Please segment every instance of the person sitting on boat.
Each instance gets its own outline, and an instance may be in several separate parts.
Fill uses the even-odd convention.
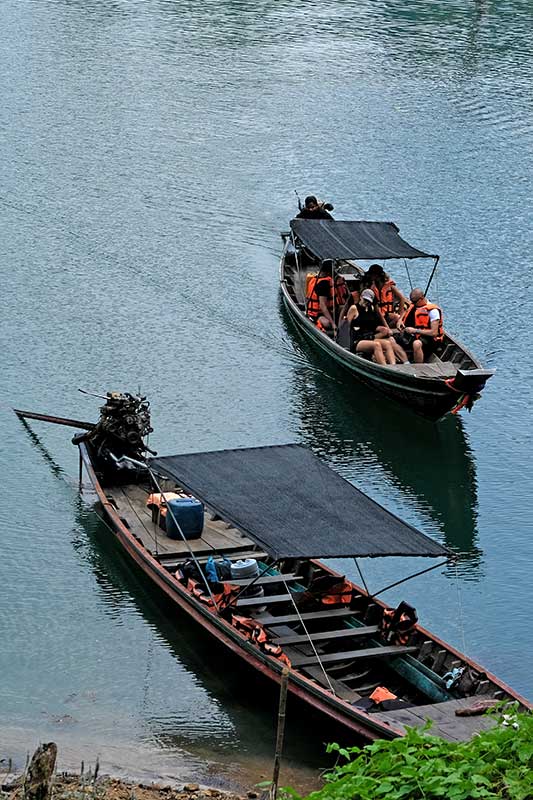
[[[381,265],[377,264],[372,264],[362,278],[362,286],[373,289],[379,302],[379,306],[386,322],[392,328],[396,328],[401,318],[401,313],[409,306],[409,302],[398,288],[394,280],[386,273]],[[396,304],[400,310],[400,313],[396,313],[395,309]]]
[[[359,301],[350,307],[347,312],[346,318],[350,324],[351,332],[351,348],[353,352],[370,355],[379,365],[396,364],[396,358],[393,346],[394,342],[390,330],[386,324],[381,313],[377,307],[377,299],[372,289],[367,288],[362,290]],[[404,352],[405,360],[408,359]]]
[[[312,219],[333,219],[329,211],[333,210],[333,205],[327,203],[319,202],[315,196],[311,195],[306,197],[304,202],[304,206],[297,215],[297,218]]]
[[[439,306],[428,301],[421,288],[414,288],[409,295],[411,303],[403,315],[402,322],[405,332],[415,337],[412,344],[413,350],[413,359],[415,363],[423,363],[437,348],[444,338],[443,313]]]
[[[334,315],[334,286],[332,274],[334,266],[332,260],[328,259],[322,262],[320,269],[317,275],[310,278],[307,286],[306,305],[306,316],[321,330],[336,330]]]

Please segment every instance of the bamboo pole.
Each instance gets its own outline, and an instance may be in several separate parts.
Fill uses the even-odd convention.
[[[276,800],[277,795],[283,745],[286,716],[286,707],[288,684],[290,670],[286,665],[282,671],[281,677],[277,732],[273,776],[269,794],[270,800]]]

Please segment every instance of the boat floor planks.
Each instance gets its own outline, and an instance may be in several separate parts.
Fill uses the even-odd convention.
[[[251,550],[255,549],[255,544],[236,529],[229,527],[220,520],[210,520],[206,512],[203,534],[200,538],[186,542],[168,537],[163,530],[152,521],[151,511],[146,507],[147,491],[138,485],[123,485],[125,486],[106,487],[106,493],[116,504],[118,513],[126,522],[130,531],[141,540],[147,549],[158,554],[171,553],[178,556],[182,553],[187,556],[190,548],[194,551],[208,551],[212,550],[214,555],[225,553],[225,549],[234,550],[241,547],[245,550]]]
[[[423,727],[428,719],[433,722],[430,733],[452,741],[463,741],[468,739],[477,732],[488,729],[494,725],[494,720],[489,716],[456,717],[455,709],[468,707],[475,704],[475,698],[469,697],[440,703],[376,713],[372,715],[395,726]]]

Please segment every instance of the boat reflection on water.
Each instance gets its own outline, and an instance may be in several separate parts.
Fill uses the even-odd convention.
[[[465,579],[477,580],[480,575],[482,552],[477,544],[477,484],[474,458],[460,418],[449,416],[437,424],[428,422],[355,381],[343,370],[325,362],[325,358],[296,333],[293,340],[302,356],[295,363],[293,380],[295,419],[294,431],[306,445],[332,465],[347,478],[366,491],[376,485],[374,496],[394,511],[384,494],[400,494],[419,518],[408,520],[429,533],[436,531],[442,544],[458,555],[457,571]],[[292,333],[294,327],[283,310],[285,320]],[[406,517],[403,509],[399,516]]]

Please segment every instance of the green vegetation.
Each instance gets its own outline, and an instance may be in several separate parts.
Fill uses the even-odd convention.
[[[304,800],[401,800],[411,800],[441,798],[448,800],[470,800],[474,798],[494,798],[510,800],[533,800],[533,715],[511,713],[507,710],[503,716],[499,716],[497,725],[466,742],[454,743],[428,734],[429,725],[422,730],[409,728],[406,737],[388,741],[380,740],[362,748],[343,748],[336,744],[328,744],[328,752],[337,752],[344,763],[339,764],[324,776],[326,783],[323,788],[308,795]],[[285,793],[296,800],[303,800],[291,788]]]

